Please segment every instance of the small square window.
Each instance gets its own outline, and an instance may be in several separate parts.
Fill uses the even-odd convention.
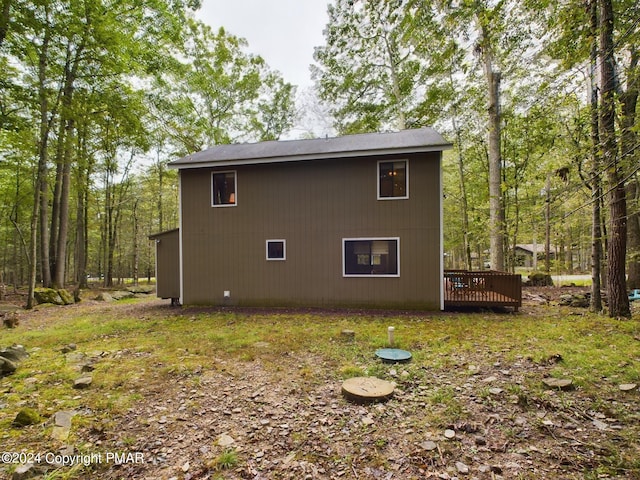
[[[266,260],[286,260],[286,241],[282,239],[278,240],[266,240]]]
[[[223,206],[235,206],[237,201],[236,186],[236,171],[229,171],[227,172],[216,172],[212,173],[212,206],[216,207]]]
[[[409,198],[408,183],[408,160],[397,160],[395,161],[378,161],[378,168],[377,191],[379,200],[390,199],[405,199]]]

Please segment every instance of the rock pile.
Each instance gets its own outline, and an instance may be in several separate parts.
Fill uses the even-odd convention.
[[[559,301],[559,305],[575,307],[584,308],[588,308],[590,304],[590,298],[591,296],[589,292],[582,294],[564,294],[560,296]]]

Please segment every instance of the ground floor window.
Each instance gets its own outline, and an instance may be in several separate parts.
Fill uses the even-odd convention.
[[[266,240],[266,260],[286,260],[286,241],[283,239],[279,239],[277,240]]]
[[[355,239],[343,239],[343,276],[399,276],[399,238],[357,238]]]

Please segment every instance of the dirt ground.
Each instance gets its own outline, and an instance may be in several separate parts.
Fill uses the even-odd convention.
[[[526,378],[544,375],[554,364],[539,364],[523,355],[514,362],[479,348],[475,358],[461,354],[450,369],[439,369],[427,383],[407,381],[406,369],[418,366],[390,365],[387,374],[399,383],[393,398],[385,403],[358,405],[344,400],[339,384],[323,360],[304,353],[282,355],[279,372],[265,370],[259,361],[235,362],[216,358],[217,369],[173,378],[171,382],[144,382],[135,386],[141,400],[126,413],[106,423],[81,426],[74,434],[74,443],[84,452],[118,451],[132,454],[120,465],[92,465],[93,471],[81,473],[79,478],[121,479],[455,479],[574,479],[583,478],[640,479],[639,446],[627,445],[629,428],[638,429],[640,406],[639,391],[591,398],[578,389],[569,392],[547,391],[541,396],[526,391]],[[425,409],[436,408],[430,398],[434,389],[445,387],[455,394],[456,403],[462,405],[465,420],[445,425],[434,425],[428,422]],[[584,292],[581,288],[527,288],[521,315],[536,315],[546,298],[552,305],[561,294]],[[173,315],[165,302],[155,300],[122,308],[141,316]],[[237,463],[224,470],[214,459],[231,450],[235,451]],[[620,409],[630,412],[635,425],[621,423],[615,412]],[[629,461],[620,457],[635,453],[635,469],[628,469]],[[34,312],[30,321],[37,325],[43,312]],[[477,365],[477,373],[469,375],[469,367]]]

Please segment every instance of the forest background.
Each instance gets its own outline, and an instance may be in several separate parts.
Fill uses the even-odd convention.
[[[517,270],[521,265],[517,244],[540,244],[544,253],[537,268],[555,273],[588,272],[592,273],[592,310],[601,310],[601,286],[607,294],[610,316],[630,316],[627,288],[640,288],[640,203],[637,107],[639,74],[640,6],[636,0],[433,0],[336,0],[329,3],[324,45],[317,46],[312,70],[316,88],[301,92],[252,52],[246,41],[223,29],[213,30],[195,18],[199,0],[1,0],[0,25],[0,284],[16,289],[29,285],[28,307],[36,285],[85,287],[91,278],[107,287],[128,280],[154,276],[154,248],[147,235],[178,227],[177,175],[166,163],[216,144],[282,139],[295,129],[314,139],[317,124],[331,124],[337,135],[433,126],[455,145],[444,157],[444,230],[447,268]]]

